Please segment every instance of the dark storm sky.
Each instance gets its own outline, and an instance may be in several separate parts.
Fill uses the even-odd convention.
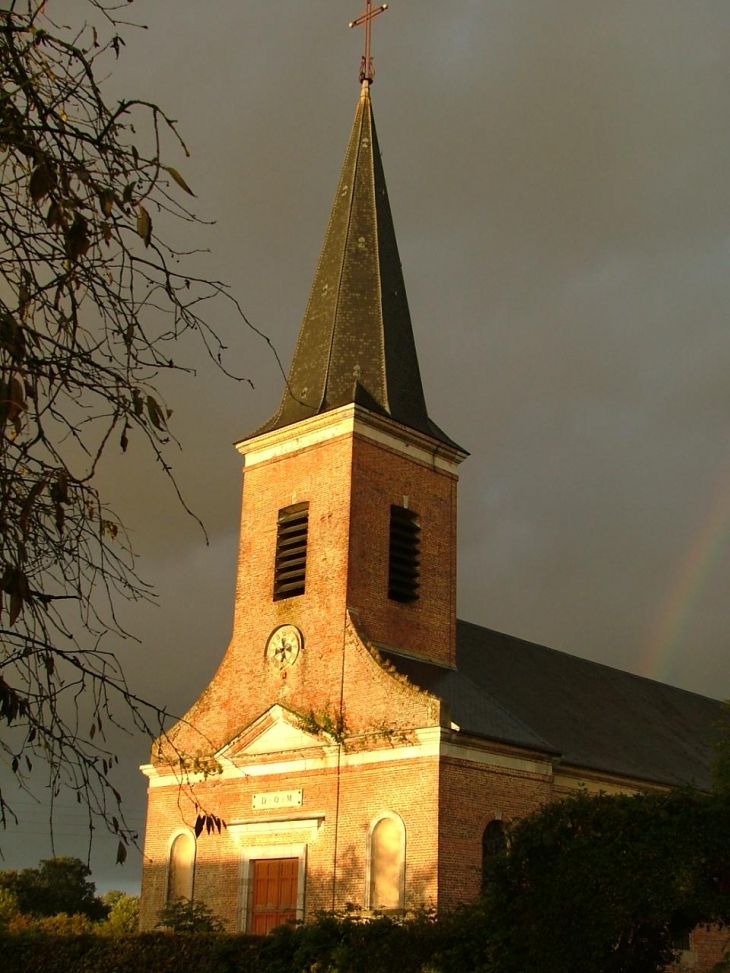
[[[710,695],[729,697],[730,467],[730,274],[730,7],[725,0],[395,0],[373,28],[376,69],[373,102],[430,414],[473,454],[460,469],[459,617]],[[226,280],[252,321],[272,339],[288,367],[321,243],[357,99],[361,39],[346,23],[360,12],[358,0],[137,0],[129,10],[150,29],[129,34],[109,92],[158,101],[179,121],[193,157],[171,148],[166,162],[180,169],[197,194],[196,213],[216,225],[186,232],[185,244],[211,248],[200,262],[206,274]],[[223,307],[210,317],[229,345],[228,365],[252,379],[256,389],[226,380],[201,359],[198,377],[165,385],[175,431],[185,447],[171,458],[186,499],[209,529],[210,545],[135,450],[110,462],[105,473],[112,500],[132,528],[142,574],[159,589],[159,608],[134,607],[126,620],[142,641],[119,649],[134,687],[180,713],[205,686],[224,652],[230,632],[240,494],[240,462],[230,443],[255,429],[277,405],[283,382],[269,350]],[[28,806],[24,824],[5,848],[9,865],[34,863],[47,852],[41,816]],[[121,743],[129,817],[142,822],[145,786],[134,768],[146,758],[147,743],[139,738]],[[112,842],[101,839],[93,860],[99,885],[135,885],[140,857],[114,872]],[[78,824],[69,811],[58,851],[79,854]],[[70,19],[81,0],[62,4]]]

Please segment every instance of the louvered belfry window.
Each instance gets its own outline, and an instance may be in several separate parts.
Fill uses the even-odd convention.
[[[388,598],[401,602],[410,602],[418,600],[420,553],[420,528],[415,512],[392,504],[390,522],[389,588]]]
[[[305,587],[308,523],[308,502],[303,502],[290,506],[279,511],[278,519],[274,579],[274,599],[278,600],[304,594]]]

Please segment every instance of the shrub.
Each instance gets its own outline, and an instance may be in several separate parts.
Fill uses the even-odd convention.
[[[17,973],[187,973],[309,973],[494,973],[494,967],[487,961],[483,939],[477,934],[483,919],[464,910],[439,921],[425,913],[409,920],[380,915],[368,920],[354,913],[342,915],[322,915],[307,925],[281,927],[268,937],[205,932],[174,935],[168,931],[116,936],[103,935],[1,934],[3,967]]]
[[[9,889],[0,887],[0,930],[7,930],[18,917],[20,914],[17,895]]]
[[[140,898],[136,895],[130,895],[116,890],[112,890],[103,896],[103,900],[110,909],[107,919],[103,926],[103,931],[115,935],[119,935],[137,933],[139,926]]]
[[[178,933],[220,933],[224,931],[224,924],[204,902],[190,900],[182,897],[167,903],[159,913],[156,928]]]
[[[82,914],[69,915],[64,913],[60,913],[53,916],[40,917],[34,920],[29,930],[53,936],[76,936],[95,933],[96,925],[86,916]]]

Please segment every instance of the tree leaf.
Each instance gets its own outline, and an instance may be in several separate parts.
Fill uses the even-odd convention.
[[[11,406],[9,417],[12,419],[20,413],[25,410],[26,406],[24,391],[24,386],[17,377],[13,376],[10,381],[8,389],[8,395]]]
[[[69,504],[68,481],[68,474],[66,470],[59,470],[53,483],[50,490],[52,499],[57,503],[65,504]]]
[[[18,309],[22,321],[26,320],[30,308],[31,298],[31,293],[30,288],[32,281],[31,275],[23,269],[22,274],[22,279],[18,288]]]
[[[145,246],[149,247],[151,240],[152,222],[148,212],[142,204],[138,204],[138,213],[136,227],[138,235],[144,240]]]
[[[113,194],[109,189],[104,189],[99,192],[99,203],[101,211],[104,216],[109,216],[111,213],[113,208],[114,198]]]
[[[27,700],[21,698],[16,690],[14,690],[0,675],[0,718],[10,725],[20,716],[24,716],[28,715],[28,705]]]
[[[144,402],[142,394],[138,388],[134,388],[132,392],[133,408],[136,417],[140,417],[143,415],[144,407]]]
[[[10,598],[10,616],[9,620],[11,626],[15,624],[22,611],[24,600],[22,594],[17,587],[11,591]]]
[[[39,203],[57,184],[57,180],[51,169],[43,163],[34,169],[31,175],[29,186],[29,190],[31,197],[35,203]]]
[[[6,312],[0,315],[0,346],[4,350],[8,352],[15,361],[20,361],[25,357],[26,349],[26,329],[14,319],[12,315]]]
[[[66,234],[67,249],[70,260],[74,262],[88,251],[91,241],[88,232],[88,223],[85,217],[81,213],[77,212],[70,228]]]
[[[62,225],[62,219],[63,211],[62,206],[55,200],[50,204],[46,218],[46,225],[50,228]]]
[[[24,539],[27,538],[30,518],[35,502],[42,491],[46,482],[45,477],[40,478],[42,479],[37,480],[27,497],[20,515],[19,522]]]
[[[161,431],[165,429],[165,415],[163,409],[152,395],[147,395],[147,408],[150,420],[156,429]]]
[[[119,532],[119,526],[114,521],[103,519],[101,522],[102,534],[109,537],[112,540],[116,540]]]
[[[173,179],[185,192],[194,197],[196,194],[191,189],[182,176],[174,167],[168,166],[162,166],[163,169],[168,172]]]

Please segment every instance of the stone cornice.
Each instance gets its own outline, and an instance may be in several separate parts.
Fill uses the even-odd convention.
[[[244,458],[244,467],[248,468],[261,463],[277,459],[342,436],[359,436],[400,452],[416,460],[450,473],[466,458],[467,453],[354,403],[350,403],[328,412],[316,415],[286,427],[275,429],[257,436],[237,442],[235,446]]]

